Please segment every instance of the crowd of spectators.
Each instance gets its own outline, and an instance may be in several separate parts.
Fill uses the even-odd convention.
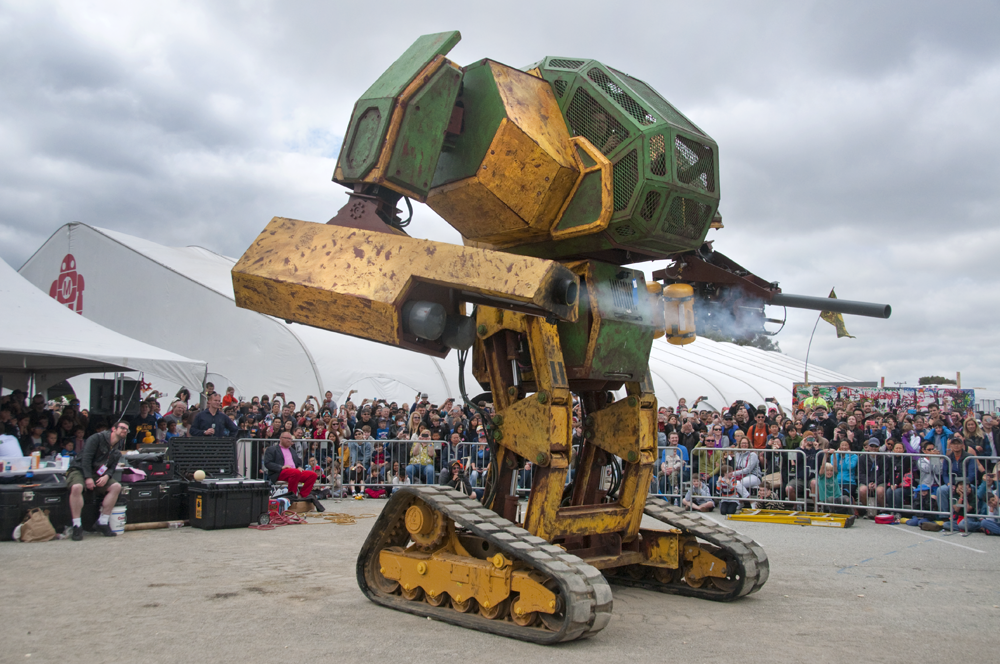
[[[824,508],[869,516],[881,508],[944,521],[946,526],[992,530],[998,515],[996,464],[1000,451],[1000,428],[994,415],[942,409],[938,403],[919,409],[901,407],[879,410],[872,402],[826,401],[817,389],[789,414],[771,397],[759,406],[740,400],[721,411],[702,406],[705,398],[658,408],[659,451],[651,491],[699,511],[750,501],[759,506],[786,507],[808,497]],[[220,396],[209,383],[197,402],[182,388],[163,415],[158,393],[143,401],[131,422],[131,434],[126,446],[167,441],[175,436],[220,435],[275,440],[285,431],[292,434],[304,463],[344,495],[385,495],[402,485],[419,482],[450,484],[473,496],[480,492],[491,458],[483,418],[492,418],[491,403],[478,403],[474,408],[450,398],[440,404],[432,403],[426,393],[418,393],[411,404],[366,398],[356,405],[353,390],[339,406],[328,391],[322,399],[309,394],[300,405],[279,393],[243,399],[230,387]],[[49,405],[40,394],[28,401],[25,394],[17,390],[0,402],[0,426],[19,440],[25,456],[39,450],[43,456],[76,454],[89,434],[107,429],[112,422],[79,409],[79,401]],[[574,449],[583,444],[580,403],[574,405]],[[530,489],[530,466],[520,474],[521,489]],[[221,427],[198,422],[230,422]]]

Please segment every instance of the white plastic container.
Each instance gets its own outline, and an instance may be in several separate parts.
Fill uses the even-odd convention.
[[[126,521],[126,513],[127,507],[123,505],[119,506],[115,506],[111,512],[109,524],[112,531],[118,534],[123,534]]]

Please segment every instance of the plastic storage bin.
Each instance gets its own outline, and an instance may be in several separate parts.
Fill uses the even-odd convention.
[[[269,490],[266,482],[259,480],[244,480],[215,480],[188,483],[188,519],[191,526],[207,530],[225,528],[246,527],[253,523],[266,522],[268,511]]]

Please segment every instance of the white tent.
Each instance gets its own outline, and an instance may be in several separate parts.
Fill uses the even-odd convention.
[[[176,383],[191,383],[203,380],[207,364],[150,345],[110,330],[77,314],[46,295],[21,276],[5,262],[0,261],[0,310],[5,318],[0,336],[0,371],[5,388],[26,388],[28,377],[33,376],[38,390],[67,378],[87,372],[136,370]]]
[[[432,402],[459,396],[456,353],[440,360],[379,344],[300,325],[294,325],[235,306],[230,272],[235,260],[199,247],[170,248],[149,240],[73,222],[57,230],[20,270],[21,274],[47,293],[60,278],[60,266],[69,253],[75,260],[76,274],[61,277],[62,281],[83,275],[82,314],[105,326],[178,353],[205,358],[217,388],[234,384],[239,395],[284,392],[295,401],[330,390],[338,401],[351,389],[358,389],[361,397],[375,395],[402,403],[412,400],[417,391],[429,392]],[[650,364],[657,393],[663,403],[675,403],[681,395],[691,404],[697,396],[708,396],[711,406],[720,407],[740,398],[759,403],[767,396],[775,396],[783,406],[791,406],[791,385],[802,377],[802,363],[781,354],[700,339],[685,347],[673,347],[661,339],[655,342]],[[854,379],[810,365],[810,377],[818,382],[850,381]],[[470,398],[481,390],[467,368],[466,383]],[[56,293],[65,300],[74,294]]]
[[[400,402],[411,402],[418,391],[428,392],[434,401],[459,395],[457,361],[454,353],[442,360],[322,330],[286,322],[235,306],[231,274],[235,260],[200,247],[169,248],[146,239],[74,222],[59,228],[21,268],[21,274],[47,293],[54,282],[83,276],[82,315],[119,332],[182,354],[207,358],[209,375],[218,390],[231,384],[242,397],[279,392],[300,403],[308,395],[322,396],[329,389],[338,401],[351,389],[357,389],[362,397],[377,396]],[[72,255],[76,274],[60,277],[61,266],[68,255]],[[470,374],[466,382],[471,397],[481,391]],[[200,383],[183,385],[195,393],[203,387]],[[178,387],[153,385],[162,392]]]
[[[708,405],[717,410],[725,409],[736,400],[744,400],[762,406],[766,397],[774,397],[786,410],[792,406],[792,384],[804,380],[804,362],[779,353],[728,343],[721,343],[700,337],[694,342],[684,346],[673,346],[663,338],[654,341],[650,364],[655,392],[662,405],[676,405],[679,398],[685,398],[689,406],[700,396],[706,396]],[[809,380],[816,383],[857,382],[857,379],[809,364]]]

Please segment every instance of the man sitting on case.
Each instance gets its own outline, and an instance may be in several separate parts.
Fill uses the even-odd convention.
[[[112,478],[121,456],[118,445],[123,445],[129,434],[129,425],[121,420],[112,429],[93,434],[86,440],[82,453],[73,459],[66,475],[66,483],[70,490],[69,502],[72,519],[72,539],[79,542],[82,538],[82,526],[81,515],[84,502],[83,489],[94,491],[96,496],[103,496],[100,515],[95,529],[107,537],[113,537],[117,534],[111,530],[109,520],[122,486]]]
[[[292,447],[293,437],[289,431],[281,432],[278,445],[272,445],[265,450],[263,463],[268,472],[269,480],[273,483],[280,481],[288,482],[289,499],[294,500],[303,500],[312,502],[317,512],[323,512],[324,508],[319,500],[311,494],[313,486],[319,477],[315,472],[302,469],[302,463],[296,450]],[[299,492],[300,482],[303,490]]]

